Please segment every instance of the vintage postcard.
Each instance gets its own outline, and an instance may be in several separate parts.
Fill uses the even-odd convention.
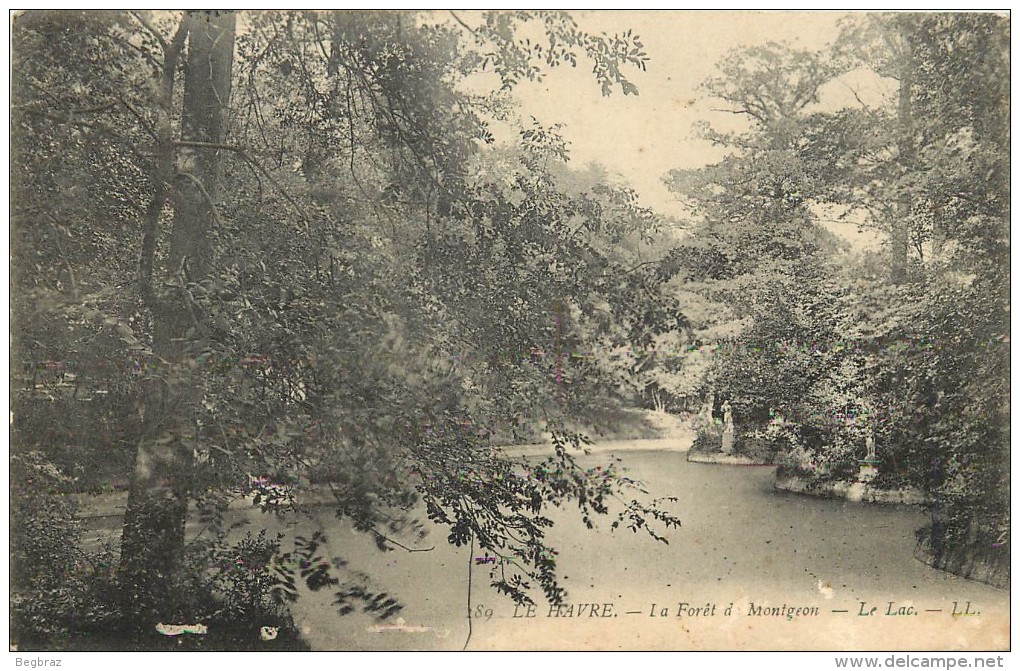
[[[460,10],[137,10],[12,11],[10,102],[10,648],[19,665],[45,665],[72,651],[830,651],[838,665],[1000,667],[1010,642],[1010,15],[1000,12]]]

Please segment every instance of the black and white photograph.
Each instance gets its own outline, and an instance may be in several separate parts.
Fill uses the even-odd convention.
[[[9,665],[56,666],[64,654],[190,652],[661,652],[782,654],[794,664],[814,654],[811,668],[1005,667],[1010,655],[1010,11],[907,11],[508,9],[278,9],[10,10],[9,15]]]

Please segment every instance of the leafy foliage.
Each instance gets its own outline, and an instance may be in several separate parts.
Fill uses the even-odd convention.
[[[745,430],[779,449],[778,462],[814,479],[854,480],[869,435],[873,436],[881,462],[876,487],[918,486],[931,496],[929,535],[936,557],[950,547],[970,546],[985,556],[1008,536],[1008,250],[1006,88],[1008,19],[988,14],[874,14],[851,17],[831,54],[815,55],[773,44],[733,54],[719,65],[724,76],[707,81],[704,89],[753,121],[745,134],[705,130],[705,136],[736,151],[717,165],[694,171],[673,171],[666,180],[702,220],[691,239],[672,252],[670,270],[690,281],[686,289],[728,307],[713,323],[702,323],[701,339],[711,334],[710,367],[700,369],[703,387],[729,399]],[[891,81],[898,95],[883,106],[858,105],[828,112],[813,107],[819,88],[847,70],[864,67]],[[851,255],[832,243],[816,222],[820,214],[832,214],[884,232],[887,246],[881,255]],[[736,333],[719,334],[728,322],[739,325]],[[708,445],[714,437],[708,429],[698,440]]]
[[[246,15],[235,37],[230,15],[162,12],[75,14],[30,13],[15,22],[15,50],[24,55],[15,78],[15,179],[15,352],[24,365],[15,392],[17,451],[37,446],[85,476],[78,446],[92,437],[40,430],[60,414],[94,428],[96,460],[111,465],[110,481],[133,479],[120,566],[114,579],[121,619],[107,624],[140,645],[161,646],[148,621],[160,617],[265,620],[289,627],[285,605],[305,587],[333,590],[338,613],[358,607],[383,618],[399,611],[398,600],[323,552],[323,537],[295,538],[293,551],[264,534],[239,538],[223,517],[230,500],[247,496],[265,512],[288,513],[313,482],[329,490],[338,516],[374,538],[382,552],[422,540],[420,513],[449,528],[449,543],[471,542],[515,556],[515,566],[493,586],[521,603],[536,589],[555,602],[564,598],[545,538],[545,507],[575,501],[585,524],[615,513],[614,523],[666,540],[656,529],[678,525],[676,518],[629,494],[633,484],[614,472],[581,470],[570,453],[584,442],[569,426],[591,426],[603,410],[631,399],[626,373],[579,355],[603,347],[647,343],[679,320],[658,276],[638,266],[634,247],[655,234],[659,221],[627,188],[578,176],[561,165],[568,149],[554,128],[522,124],[519,147],[487,152],[486,114],[508,115],[499,94],[465,94],[460,82],[478,67],[495,68],[504,89],[553,65],[589,59],[603,92],[637,93],[623,72],[648,60],[635,35],[587,36],[564,13],[489,13],[465,35],[457,23],[414,12],[282,12]],[[556,457],[544,465],[510,460],[491,444],[491,435],[533,432],[522,417],[553,433]],[[73,374],[41,379],[36,361],[78,361]],[[185,546],[182,530],[189,505],[203,524],[203,535]],[[541,45],[516,37],[530,24],[545,34]],[[210,34],[236,38],[236,54],[225,53]],[[74,196],[82,183],[95,185],[85,200]],[[228,646],[252,645],[241,630]]]
[[[12,625],[19,634],[19,643],[24,649],[60,644],[78,625],[77,620],[84,618],[94,622],[108,617],[111,604],[98,603],[93,594],[109,576],[109,557],[85,553],[78,549],[82,527],[73,502],[57,493],[69,479],[39,452],[33,451],[11,457],[12,493],[11,522],[19,531],[11,546],[11,607]]]

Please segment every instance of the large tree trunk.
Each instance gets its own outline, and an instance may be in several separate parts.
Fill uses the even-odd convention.
[[[193,409],[201,398],[186,363],[203,329],[203,317],[189,301],[185,285],[208,275],[212,258],[211,232],[216,220],[215,203],[221,191],[217,151],[186,148],[180,152],[176,175],[168,176],[177,189],[170,188],[175,209],[165,281],[172,288],[155,299],[149,290],[154,323],[153,353],[165,362],[166,376],[155,382],[146,397],[146,429],[138,447],[123,530],[120,568],[126,614],[141,630],[151,630],[158,621],[182,616],[182,590],[175,588],[175,575],[184,546],[184,533],[195,427]],[[188,51],[185,74],[181,140],[204,143],[222,143],[230,90],[235,18],[232,13],[191,12],[187,15]]]

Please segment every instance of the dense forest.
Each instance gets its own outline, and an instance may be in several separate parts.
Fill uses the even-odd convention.
[[[152,631],[153,622],[232,622],[227,634],[188,640],[194,647],[245,648],[243,627],[275,623],[296,649],[302,645],[287,608],[303,589],[332,591],[339,616],[358,608],[387,618],[400,610],[398,598],[324,554],[322,537],[239,536],[223,519],[232,503],[247,498],[267,514],[300,514],[308,491],[327,492],[336,514],[375,540],[380,552],[413,548],[429,528],[442,527],[446,542],[511,558],[491,570],[491,588],[516,603],[564,599],[552,547],[546,540],[550,507],[574,507],[584,524],[642,533],[658,544],[681,522],[668,505],[612,469],[583,468],[575,459],[592,439],[641,421],[633,411],[644,408],[684,415],[708,402],[710,417],[727,401],[737,422],[738,449],[819,481],[853,479],[869,439],[881,460],[876,487],[917,486],[927,495],[931,524],[919,534],[939,564],[964,547],[1009,566],[1009,22],[994,14],[856,15],[830,50],[815,53],[776,43],[733,52],[702,92],[748,122],[744,131],[699,129],[727,153],[719,163],[663,176],[690,213],[682,222],[644,207],[632,187],[598,169],[573,166],[561,134],[520,113],[511,97],[516,86],[564,66],[607,97],[640,95],[631,76],[656,64],[635,33],[591,34],[558,12],[25,12],[12,23],[11,138],[11,385],[12,637],[24,649],[177,646]],[[98,549],[83,546],[75,496],[128,490],[120,543]],[[863,68],[893,83],[888,102],[819,110],[819,90],[848,72]],[[830,217],[881,233],[882,250],[856,251],[824,225]],[[499,446],[543,440],[551,444],[546,460],[511,458]],[[718,421],[701,424],[696,445],[717,450]],[[209,532],[187,539],[187,519],[199,519]],[[495,124],[513,129],[515,143],[495,140]]]
[[[746,133],[722,133],[705,126],[705,136],[733,151],[724,161],[702,169],[670,172],[669,184],[696,212],[693,234],[670,252],[681,290],[700,300],[705,318],[691,324],[697,344],[667,371],[664,381],[690,389],[695,366],[701,386],[733,405],[738,448],[816,482],[855,480],[869,441],[879,462],[874,487],[916,487],[927,499],[931,522],[920,534],[935,566],[959,565],[970,548],[1009,576],[1009,148],[1008,20],[991,14],[851,16],[830,52],[816,53],[770,44],[731,55],[703,89],[752,122]],[[857,105],[833,111],[818,111],[819,90],[843,73],[864,68],[889,80],[892,94],[884,107],[869,105],[855,94]],[[823,225],[829,217],[881,232],[884,244],[880,252],[850,249]],[[698,440],[709,450],[721,440],[717,421],[703,428]]]

